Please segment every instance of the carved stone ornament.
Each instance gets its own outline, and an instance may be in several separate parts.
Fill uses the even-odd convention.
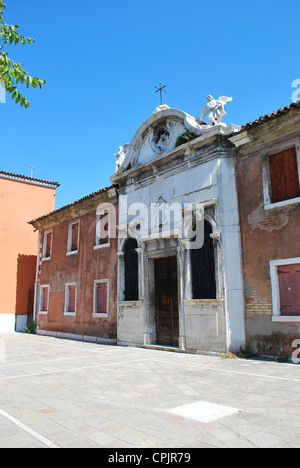
[[[161,154],[166,151],[166,149],[168,146],[170,142],[170,132],[166,127],[162,126],[155,130],[153,137],[152,146],[152,148],[156,153]]]
[[[164,104],[163,104],[159,106],[155,109],[154,114],[158,112],[159,112],[170,109],[170,107],[168,105]]]
[[[168,219],[166,215],[166,211],[168,206],[168,204],[164,197],[161,194],[154,206],[155,212],[155,217],[154,226],[156,227],[160,227],[168,222]]]

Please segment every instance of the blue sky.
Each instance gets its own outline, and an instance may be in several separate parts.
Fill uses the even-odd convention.
[[[7,104],[0,104],[0,170],[29,175],[31,166],[35,166],[34,177],[57,181],[62,185],[57,191],[56,209],[110,184],[109,176],[114,172],[116,152],[119,146],[129,142],[137,129],[153,112],[160,102],[154,88],[161,80],[169,92],[164,97],[164,103],[199,117],[208,94],[233,96],[234,101],[227,105],[226,123],[244,124],[292,103],[292,82],[300,77],[299,0],[254,0],[247,2],[240,0],[215,1],[190,0],[154,1],[124,0],[64,0],[54,3],[37,0],[6,0],[5,21],[10,24],[20,24],[24,35],[36,38],[34,46],[10,46],[6,48],[11,58],[22,63],[28,72],[48,81],[43,90],[23,90],[31,105],[28,110],[18,107],[7,95]]]

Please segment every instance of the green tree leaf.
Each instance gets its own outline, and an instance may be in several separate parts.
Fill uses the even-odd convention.
[[[20,84],[25,84],[28,89],[30,87],[35,88],[39,86],[41,90],[46,83],[46,80],[42,80],[37,77],[31,77],[26,70],[22,68],[22,64],[15,62],[9,58],[7,52],[3,52],[3,45],[0,44],[0,79],[1,83],[18,105],[19,102],[22,107],[28,108],[30,104],[26,98],[19,91],[16,85]],[[19,34],[18,30],[21,26],[17,25],[9,25],[4,23],[4,19],[3,17],[6,6],[3,0],[0,0],[0,40],[5,44],[16,45],[20,43],[22,45],[32,45],[35,41],[35,39]]]

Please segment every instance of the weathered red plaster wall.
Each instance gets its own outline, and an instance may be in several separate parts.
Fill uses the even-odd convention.
[[[300,337],[300,328],[298,324],[272,323],[272,299],[269,261],[274,260],[291,258],[300,256],[299,228],[300,224],[300,205],[293,204],[286,207],[269,210],[264,210],[262,163],[261,155],[257,155],[246,158],[239,158],[237,162],[237,174],[241,229],[242,245],[243,267],[246,301],[246,332],[248,341],[259,354],[291,354],[291,345],[294,339]]]
[[[40,330],[45,330],[112,339],[116,339],[117,315],[117,289],[116,285],[117,271],[117,239],[110,239],[110,247],[98,249],[93,248],[95,244],[96,212],[92,212],[79,218],[80,222],[80,235],[79,254],[66,256],[67,249],[69,222],[53,227],[52,258],[41,263],[40,285],[50,284],[50,292],[49,311],[48,315],[38,314],[38,326]],[[94,280],[109,279],[109,312],[108,317],[98,318],[93,317],[93,296]],[[65,295],[65,284],[72,282],[77,282],[77,312],[75,317],[64,315]],[[74,218],[72,222],[78,220]]]

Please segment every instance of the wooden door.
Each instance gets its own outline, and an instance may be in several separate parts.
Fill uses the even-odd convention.
[[[157,344],[176,346],[178,347],[179,329],[178,296],[177,260],[177,257],[166,257],[155,261],[155,285],[156,307],[156,320]]]

